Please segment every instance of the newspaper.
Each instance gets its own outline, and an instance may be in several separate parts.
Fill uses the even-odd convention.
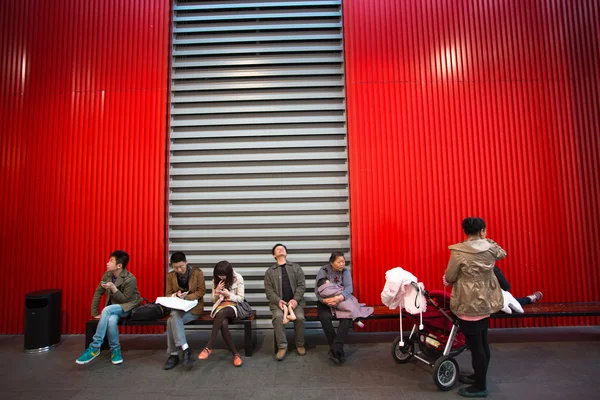
[[[155,303],[159,304],[170,309],[181,310],[186,312],[194,308],[198,304],[198,300],[194,300],[192,301],[181,299],[177,297],[157,297]]]

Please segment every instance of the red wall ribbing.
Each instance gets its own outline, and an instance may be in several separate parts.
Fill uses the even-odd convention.
[[[111,250],[124,248],[131,256],[130,270],[137,276],[142,295],[152,298],[163,292],[165,269],[165,177],[170,4],[167,0],[144,1],[66,0],[59,3],[37,0],[3,2],[0,12],[0,188],[0,251],[4,278],[0,283],[0,301],[4,312],[0,322],[0,334],[23,333],[24,297],[29,291],[53,288],[63,289],[63,333],[82,332],[90,311],[91,298]]]
[[[488,221],[488,234],[506,249],[509,257],[499,264],[513,286],[512,291],[518,297],[540,289],[546,301],[599,301],[600,216],[599,139],[600,117],[600,6],[596,0],[553,2],[543,1],[347,0],[343,2],[345,47],[353,276],[360,301],[378,304],[386,270],[399,265],[414,273],[429,289],[439,289],[449,254],[447,246],[462,239],[461,220],[467,216],[479,215]],[[591,323],[599,320],[582,318],[568,321],[552,320],[533,322],[541,325]]]

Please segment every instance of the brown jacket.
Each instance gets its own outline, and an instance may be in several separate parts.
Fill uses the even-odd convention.
[[[450,306],[451,311],[458,316],[486,316],[499,311],[503,306],[503,296],[497,279],[494,273],[495,262],[505,257],[507,253],[491,239],[478,239],[463,242],[450,246],[451,254],[445,276],[447,282],[453,284]]]
[[[198,268],[191,267],[191,274],[188,283],[188,294],[183,298],[186,300],[198,300],[198,304],[190,310],[191,313],[198,316],[204,312],[204,301],[203,297],[206,292],[204,275],[202,271]],[[179,287],[175,270],[171,271],[167,276],[167,283],[165,296],[169,297],[178,291],[183,289]]]
[[[106,307],[109,303],[109,299],[111,305],[120,305],[125,312],[129,311],[139,306],[141,299],[137,286],[137,281],[134,275],[127,270],[123,270],[114,283],[118,290],[114,293],[109,290],[103,288],[100,282],[93,296],[91,311],[93,317],[99,315],[99,307],[101,298],[103,294],[106,294],[105,305]],[[106,282],[112,282],[112,272],[108,271],[104,273],[101,281]]]

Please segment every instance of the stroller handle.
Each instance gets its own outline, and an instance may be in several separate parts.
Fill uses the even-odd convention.
[[[421,292],[424,296],[429,297],[429,293],[424,289],[423,289],[419,286],[417,282],[412,281],[411,284],[415,289]]]

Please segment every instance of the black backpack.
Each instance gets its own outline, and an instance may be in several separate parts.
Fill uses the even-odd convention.
[[[148,300],[144,298],[141,299],[147,303],[142,305],[132,310],[130,317],[131,321],[152,321],[156,320],[161,319],[167,315],[168,311],[167,309],[160,305],[152,302],[148,302]]]

